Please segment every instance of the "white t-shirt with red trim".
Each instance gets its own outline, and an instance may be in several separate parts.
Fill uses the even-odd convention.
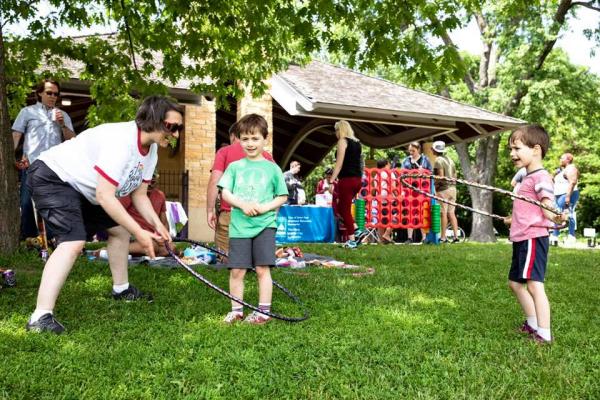
[[[117,187],[116,196],[121,197],[126,196],[136,189],[144,182],[149,183],[157,163],[157,144],[152,144],[146,153],[142,147],[140,140],[140,131],[135,122],[129,122],[104,124],[87,130],[70,140],[64,142],[42,153],[39,158],[51,169],[55,172],[60,179],[69,184],[83,195],[93,204],[98,204],[96,197],[96,190],[99,174]]]

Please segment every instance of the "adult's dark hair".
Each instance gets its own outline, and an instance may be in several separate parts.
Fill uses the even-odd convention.
[[[60,94],[60,90],[61,91],[59,82],[53,79],[49,78],[46,78],[42,80],[36,85],[35,91],[37,99],[39,100],[41,99],[40,95],[44,90],[45,92],[45,85],[46,83],[50,83],[56,86],[57,86],[59,94]]]
[[[420,152],[422,151],[422,147],[420,142],[416,141],[412,141],[414,142],[409,143],[409,148],[411,147],[415,148]]]
[[[544,158],[550,146],[550,141],[548,133],[541,125],[535,124],[523,125],[513,130],[508,141],[509,146],[517,140],[519,140],[528,147],[532,148],[536,145],[540,146],[542,153],[542,158]]]
[[[237,137],[239,137],[239,134],[237,133],[239,129],[238,122],[234,122],[229,128],[228,132],[230,136],[233,135]]]
[[[384,168],[388,164],[388,160],[386,159],[379,159],[376,164],[378,169]]]
[[[175,111],[184,116],[184,108],[175,101],[165,96],[150,96],[145,98],[138,109],[135,120],[136,123],[141,130],[145,132],[165,131],[164,122],[168,111]]]
[[[240,137],[242,133],[252,133],[257,132],[261,134],[265,139],[268,135],[268,124],[266,120],[263,116],[254,113],[243,116],[237,123],[238,127],[236,134],[236,137]]]

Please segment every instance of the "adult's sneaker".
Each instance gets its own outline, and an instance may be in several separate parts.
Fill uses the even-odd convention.
[[[55,333],[56,334],[61,334],[65,330],[64,326],[57,321],[51,313],[47,313],[42,315],[38,320],[32,323],[28,322],[26,325],[26,330],[34,332],[42,332],[46,331]]]
[[[141,291],[132,285],[130,284],[128,289],[120,293],[112,292],[112,295],[115,300],[136,301],[139,300],[146,300],[149,302],[153,302],[153,296],[149,293],[145,293]]]
[[[368,231],[366,230],[357,229],[354,233],[356,242],[360,242],[368,233]]]
[[[344,247],[352,249],[357,247],[358,246],[358,242],[351,240],[347,240],[349,241],[345,242]]]
[[[577,241],[575,236],[571,235],[568,235],[565,239],[564,243],[568,246],[572,246],[576,245]]]

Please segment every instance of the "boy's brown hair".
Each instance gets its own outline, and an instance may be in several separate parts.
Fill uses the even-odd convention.
[[[549,136],[545,129],[541,125],[535,124],[525,125],[515,128],[509,137],[508,142],[509,146],[517,140],[519,140],[525,145],[532,148],[536,145],[540,146],[542,153],[542,159],[544,158],[550,146],[550,141]]]
[[[236,137],[240,138],[242,133],[252,133],[257,132],[261,134],[263,138],[267,138],[268,134],[268,123],[264,117],[255,113],[244,115],[237,123],[237,128],[235,132]]]

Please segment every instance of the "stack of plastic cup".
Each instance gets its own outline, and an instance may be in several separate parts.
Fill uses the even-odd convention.
[[[365,226],[365,213],[366,203],[364,199],[356,199],[355,202],[355,220],[358,227],[358,229],[364,230]]]
[[[440,233],[441,231],[441,208],[440,204],[433,204],[431,207],[431,231],[435,233]]]

